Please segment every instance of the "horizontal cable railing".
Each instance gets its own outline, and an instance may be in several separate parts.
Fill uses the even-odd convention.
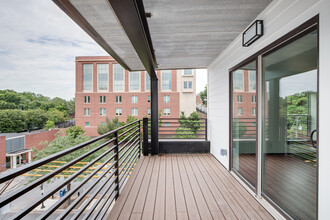
[[[21,175],[26,176],[27,180],[26,184],[15,190],[13,192],[5,193],[0,197],[0,210],[12,202],[21,203],[20,199],[29,197],[31,201],[23,206],[21,210],[15,212],[9,219],[20,219],[27,215],[40,206],[44,207],[44,202],[58,192],[63,192],[66,187],[68,192],[62,194],[61,198],[54,201],[48,207],[44,208],[42,214],[35,219],[46,219],[50,217],[58,219],[63,219],[67,217],[75,219],[79,218],[86,219],[100,219],[107,215],[109,208],[115,199],[118,198],[120,192],[140,156],[141,148],[141,131],[140,120],[138,120],[97,137],[88,141],[41,159],[19,168],[0,175],[0,184],[8,182]],[[67,161],[61,161],[61,158],[68,158],[72,158]],[[50,167],[56,168],[50,171]],[[54,212],[60,209],[60,213]],[[39,191],[39,187],[44,190]],[[35,174],[39,172],[44,174]],[[60,162],[61,166],[57,166]],[[35,179],[28,179],[31,177]]]
[[[163,118],[159,118],[159,139],[202,139],[207,140],[207,118],[169,118],[165,117]],[[149,120],[148,127],[149,134],[150,136],[151,125],[150,127],[150,122]]]

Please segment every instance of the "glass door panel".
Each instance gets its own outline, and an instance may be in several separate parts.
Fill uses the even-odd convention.
[[[303,35],[292,42],[274,51],[263,57],[263,69],[264,85],[263,92],[264,96],[263,139],[262,191],[264,196],[268,197],[293,218],[298,219],[316,219],[316,189],[317,165],[315,132],[317,128],[317,98],[318,94],[317,85],[317,32],[316,30]]]
[[[232,101],[231,99],[232,107],[232,159],[233,157],[232,166],[233,170],[239,174],[242,177],[254,188],[256,187],[257,179],[256,152],[256,86],[256,60],[232,72],[231,76],[232,78]]]

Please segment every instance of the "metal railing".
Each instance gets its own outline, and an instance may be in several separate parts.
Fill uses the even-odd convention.
[[[207,118],[174,118],[170,118],[162,117],[164,118],[159,118],[159,139],[203,139],[207,140]],[[150,120],[148,124],[149,136],[150,134]]]
[[[66,217],[81,218],[102,219],[108,212],[110,206],[118,196],[136,162],[140,156],[141,148],[141,131],[140,120],[138,120],[88,141],[49,156],[4,174],[0,176],[0,184],[10,181],[14,178],[24,174],[30,174],[46,166],[50,166],[62,158],[71,155],[78,155],[71,160],[62,163],[62,166],[52,166],[57,168],[46,174],[40,176],[36,179],[12,192],[3,195],[0,199],[0,209],[6,206],[12,202],[18,202],[20,198],[29,194],[31,201],[19,211],[14,213],[11,219],[20,219],[27,215],[44,202],[65,187],[69,187],[67,193],[46,209],[44,209],[42,213],[37,219],[48,219],[51,215],[58,219],[62,219]],[[42,188],[52,180],[63,177],[40,195],[38,189],[38,185]],[[61,207],[61,213],[54,212]],[[80,156],[78,152],[84,152]],[[64,203],[68,207],[63,208]],[[66,174],[72,172],[71,176]],[[75,186],[71,188],[71,183]],[[36,196],[37,191],[40,196]]]

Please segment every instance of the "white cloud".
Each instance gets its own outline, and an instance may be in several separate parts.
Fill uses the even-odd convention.
[[[51,1],[29,0],[30,1],[18,0],[13,0],[9,1],[0,1],[0,15],[1,13],[0,28],[0,89],[13,89],[17,91],[30,91],[52,97],[56,96],[69,99],[74,97],[75,79],[75,56],[86,56],[107,55],[107,53],[98,45],[79,27]]]

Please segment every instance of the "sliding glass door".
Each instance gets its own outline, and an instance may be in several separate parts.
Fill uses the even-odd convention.
[[[316,219],[316,186],[317,162],[316,151],[315,134],[317,127],[317,98],[318,94],[317,85],[317,30],[314,30],[296,39],[292,42],[263,56],[264,95],[263,142],[263,159],[262,192],[282,209],[292,217],[299,219]]]
[[[318,102],[318,38],[317,19],[311,19],[316,23],[308,22],[286,36],[264,49],[254,56],[231,70],[231,170],[254,190],[259,198],[262,197],[271,203],[280,212],[295,219],[317,219],[317,164]]]
[[[243,177],[252,188],[256,187],[257,170],[256,159],[256,67],[256,61],[253,61],[239,68],[232,72],[232,95],[231,93],[232,101],[232,132],[233,170]]]

